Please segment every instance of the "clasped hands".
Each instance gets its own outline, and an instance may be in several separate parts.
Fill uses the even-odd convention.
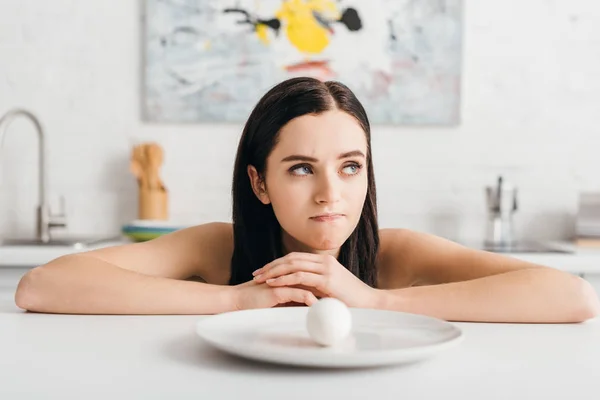
[[[294,252],[275,260],[253,272],[253,280],[238,286],[238,294],[236,298],[236,308],[241,309],[270,307],[292,303],[311,305],[323,297],[332,297],[342,301],[349,307],[374,308],[379,291],[367,285],[338,262],[336,258],[330,255]]]

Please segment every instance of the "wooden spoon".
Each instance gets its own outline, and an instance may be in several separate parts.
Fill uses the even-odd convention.
[[[134,159],[130,159],[130,171],[137,179],[139,187],[140,185],[141,187],[141,183],[143,172],[142,168],[138,160]]]
[[[146,148],[146,155],[148,163],[149,179],[149,185],[152,190],[163,190],[164,187],[159,177],[159,169],[163,162],[163,153],[162,149],[159,145],[155,143],[150,143]]]
[[[145,154],[145,145],[141,144],[134,147],[132,151],[132,158],[130,166],[130,169],[134,175],[138,178],[138,182],[141,189],[148,189],[147,162]]]

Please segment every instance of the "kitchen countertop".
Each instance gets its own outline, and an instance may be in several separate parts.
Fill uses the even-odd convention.
[[[0,246],[0,269],[3,267],[34,267],[48,262],[54,259],[64,255],[101,248],[129,243],[132,243],[126,239],[120,240],[116,239],[112,239],[93,245],[78,248],[71,246],[60,246],[56,245],[50,246],[10,246],[8,245]]]
[[[597,319],[580,324],[506,324],[456,323],[466,333],[463,342],[426,361],[410,365],[370,369],[346,370],[310,370],[256,363],[226,355],[210,347],[197,337],[194,330],[197,320],[211,316],[104,316],[39,314],[23,312],[15,307],[7,291],[0,293],[0,399],[84,398],[163,399],[303,399],[436,399],[486,400],[501,399],[597,399],[599,395],[600,323]]]
[[[568,243],[556,242],[551,246],[569,249],[573,253],[502,253],[505,255],[513,257],[576,274],[600,274],[600,249],[585,249],[577,248]],[[125,239],[121,241],[109,241],[93,246],[78,249],[62,246],[0,246],[0,269],[8,267],[20,267],[29,268],[40,265],[60,256],[80,251],[84,251],[109,246],[128,243]]]

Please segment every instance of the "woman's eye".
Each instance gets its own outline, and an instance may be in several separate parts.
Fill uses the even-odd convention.
[[[347,165],[347,166],[343,168],[343,173],[347,175],[353,175],[357,174],[360,170],[361,169],[361,165],[357,164],[350,164],[352,165]]]
[[[290,171],[293,175],[307,175],[311,173],[310,167],[306,165],[299,165],[301,166],[296,166],[291,168]]]

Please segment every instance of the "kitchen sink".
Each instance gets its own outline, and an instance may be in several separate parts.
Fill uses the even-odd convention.
[[[47,243],[37,238],[12,238],[0,239],[0,246],[21,246],[44,247],[52,247],[59,246],[64,247],[83,248],[98,245],[106,242],[119,241],[123,239],[120,236],[116,237],[103,237],[105,238],[94,237],[52,238]]]

